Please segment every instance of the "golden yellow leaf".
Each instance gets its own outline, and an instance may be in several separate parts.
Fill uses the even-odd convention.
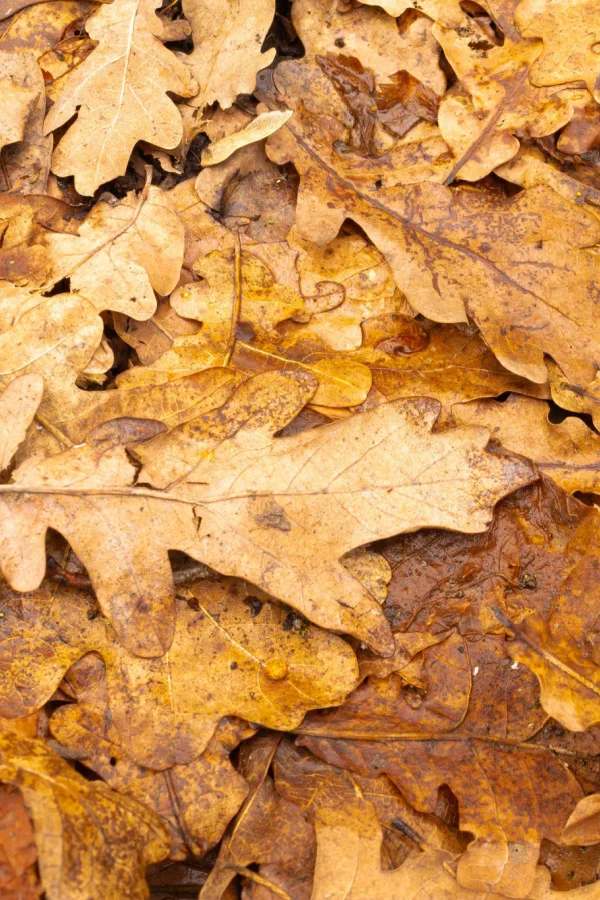
[[[543,53],[532,68],[531,79],[535,85],[556,85],[583,80],[594,97],[599,103],[598,77],[600,73],[600,63],[597,46],[600,41],[600,28],[595,0],[521,0],[515,11],[516,24],[523,37],[540,38],[544,41]]]
[[[190,763],[205,751],[222,717],[234,715],[270,728],[290,730],[298,726],[308,710],[339,704],[357,683],[358,670],[354,652],[343,639],[308,625],[299,633],[286,626],[287,611],[251,593],[244,583],[213,579],[203,581],[185,590],[187,598],[178,600],[175,635],[169,651],[159,658],[143,660],[124,649],[102,616],[89,620],[90,601],[75,592],[60,588],[42,591],[23,607],[19,596],[10,592],[5,595],[3,628],[7,638],[4,648],[2,682],[2,710],[14,716],[26,715],[29,710],[40,707],[51,697],[67,669],[87,653],[96,652],[104,659],[111,717],[119,743],[133,762],[158,771]],[[252,616],[248,597],[261,604],[257,615]]]
[[[168,852],[169,843],[166,829],[156,814],[133,800],[117,795],[100,782],[91,782],[84,779],[40,741],[25,738],[6,732],[0,732],[0,780],[19,787],[33,820],[41,878],[48,900],[84,900],[101,896],[107,900],[119,900],[124,896],[137,900],[145,900],[149,895],[144,875],[146,866],[163,858]]]

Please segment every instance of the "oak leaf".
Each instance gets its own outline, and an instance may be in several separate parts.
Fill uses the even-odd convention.
[[[456,177],[469,181],[476,181],[486,176],[495,168],[511,159],[519,150],[519,138],[528,139],[552,134],[567,124],[573,114],[573,105],[551,88],[536,88],[529,80],[530,69],[541,50],[538,42],[505,38],[503,46],[491,46],[483,30],[468,18],[459,29],[450,29],[435,25],[433,33],[457,75],[462,90],[450,92],[441,102],[438,120],[442,134],[457,158],[445,183]]]
[[[105,662],[111,716],[121,747],[126,747],[129,758],[140,766],[160,770],[190,763],[204,753],[221,719],[232,714],[274,729],[290,730],[300,724],[307,710],[340,703],[357,682],[357,667],[353,650],[340,638],[309,626],[300,634],[285,627],[286,611],[264,601],[258,614],[252,618],[248,590],[242,583],[204,581],[188,590],[189,603],[178,599],[175,634],[169,651],[154,660],[143,660],[123,648],[102,616],[89,621],[90,601],[69,590],[46,590],[28,602],[8,593],[3,624],[6,639],[2,679],[2,710],[10,716],[22,716],[42,706],[51,696],[68,668],[87,653],[97,652]],[[27,659],[27,672],[21,665]]]
[[[262,53],[262,46],[275,13],[274,0],[244,0],[240,3],[235,3],[230,0],[183,0],[182,9],[192,26],[194,48],[191,54],[180,57],[189,68],[199,86],[199,91],[192,101],[192,105],[201,111],[207,106],[217,101],[222,108],[231,107],[239,94],[250,94],[254,91],[257,71],[270,65],[275,55],[274,49]]]
[[[566,490],[600,493],[600,438],[580,419],[569,417],[559,424],[551,424],[548,419],[548,407],[543,401],[512,395],[503,403],[491,400],[453,406],[453,414],[457,423],[483,425],[489,428],[492,436],[498,440],[511,452],[529,457],[541,471]]]
[[[103,783],[86,781],[41,742],[2,732],[0,736],[0,780],[18,787],[33,821],[42,885],[49,900],[62,900],[66,897],[83,900],[100,894],[110,900],[126,896],[141,900],[149,896],[144,877],[146,864],[162,859],[168,852],[167,831],[158,817],[139,803],[111,792]]]
[[[544,45],[543,52],[532,68],[531,79],[534,84],[545,85],[556,85],[583,80],[596,101],[600,102],[600,91],[598,87],[598,77],[600,73],[600,64],[596,47],[600,39],[600,29],[597,16],[597,9],[593,0],[570,0],[566,2],[559,0],[521,0],[515,11],[516,24],[523,37],[542,38]]]
[[[489,432],[473,427],[431,434],[440,406],[426,399],[388,403],[360,416],[288,438],[273,438],[304,406],[316,389],[313,378],[269,373],[244,383],[222,408],[180,427],[137,453],[143,464],[140,481],[173,489],[170,493],[134,486],[136,475],[123,447],[147,439],[152,431],[127,419],[99,426],[85,443],[42,461],[24,461],[13,474],[13,483],[0,487],[4,500],[3,571],[12,585],[23,591],[38,587],[45,570],[44,535],[50,526],[65,536],[89,572],[100,603],[128,647],[150,657],[167,649],[171,642],[173,598],[167,549],[179,549],[224,573],[244,577],[298,609],[316,624],[351,633],[386,653],[392,649],[388,627],[375,600],[338,561],[344,553],[371,541],[430,524],[474,533],[486,529],[494,501],[532,479],[530,465],[484,452]],[[402,454],[388,454],[402,434]],[[143,523],[152,521],[151,532]]]
[[[197,86],[188,69],[159,40],[163,27],[155,12],[159,0],[116,0],[104,6],[89,19],[86,26],[89,36],[98,43],[95,49],[68,77],[59,97],[46,118],[45,132],[55,131],[77,113],[77,119],[60,140],[53,157],[53,171],[60,176],[75,175],[75,187],[81,194],[90,195],[103,183],[124,174],[135,143],[141,139],[169,150],[176,147],[183,135],[180,114],[167,92],[190,98],[196,91]]]
[[[545,187],[528,190],[508,200],[466,188],[451,189],[437,184],[421,183],[412,187],[386,187],[373,191],[341,161],[333,142],[342,134],[332,118],[325,119],[317,86],[303,62],[282,63],[275,72],[279,99],[296,113],[267,144],[270,157],[280,164],[292,160],[301,175],[296,226],[300,234],[324,244],[335,237],[347,216],[362,227],[389,262],[397,284],[415,310],[435,321],[458,322],[472,318],[500,362],[512,371],[536,382],[547,381],[544,353],[551,354],[568,376],[591,380],[600,352],[591,324],[595,316],[596,297],[590,287],[598,276],[596,257],[587,250],[597,239],[598,223],[594,216],[570,204]]]
[[[222,720],[203,754],[189,763],[172,766],[166,770],[154,771],[139,765],[133,760],[112,719],[103,661],[94,654],[88,654],[72,667],[63,681],[63,691],[76,698],[78,703],[63,706],[53,714],[50,724],[51,733],[68,751],[69,755],[78,756],[114,790],[133,798],[156,812],[168,825],[171,835],[170,859],[184,859],[189,852],[200,856],[219,841],[227,825],[244,800],[248,790],[245,780],[236,773],[229,760],[229,754],[241,740],[252,735],[255,729],[238,720]]]
[[[522,666],[512,670],[501,635],[474,635],[472,640],[461,639],[462,655],[452,637],[425,650],[419,674],[422,684],[414,684],[414,673],[393,673],[383,678],[371,676],[339,709],[310,716],[300,730],[310,735],[302,738],[302,744],[329,762],[366,776],[386,773],[411,804],[423,812],[433,812],[439,785],[446,783],[459,800],[460,828],[475,835],[458,862],[457,880],[464,889],[493,890],[515,897],[527,897],[534,884],[541,840],[544,836],[556,841],[582,791],[577,782],[544,746],[531,746],[530,737],[547,719],[542,708],[536,707],[537,685]],[[464,656],[471,682],[470,689],[462,690],[451,658]],[[449,697],[455,709],[450,717],[444,716]],[[444,673],[437,659],[445,659],[449,665]]]

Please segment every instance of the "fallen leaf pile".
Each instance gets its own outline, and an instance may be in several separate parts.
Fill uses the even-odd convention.
[[[4,900],[490,900],[600,900],[600,5],[592,0],[112,0],[0,0],[0,897]]]

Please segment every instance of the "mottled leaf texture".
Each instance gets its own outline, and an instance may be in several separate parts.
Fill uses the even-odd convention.
[[[335,237],[346,216],[359,224],[387,258],[398,284],[413,308],[434,321],[459,322],[471,317],[500,361],[512,371],[539,383],[547,380],[544,352],[554,357],[568,377],[589,382],[594,376],[600,352],[594,324],[597,313],[598,258],[588,250],[599,239],[598,219],[548,189],[540,186],[511,198],[423,182],[412,187],[382,186],[382,174],[373,168],[367,173],[334,149],[345,133],[342,120],[327,114],[329,101],[312,67],[302,60],[280,64],[275,75],[279,101],[296,110],[294,116],[268,141],[269,157],[280,163],[292,161],[302,176],[296,222],[301,234],[323,244]]]
[[[85,900],[99,896],[111,900],[125,896],[138,900],[149,896],[144,876],[145,866],[164,857],[168,851],[167,831],[159,818],[140,804],[116,794],[100,782],[88,782],[40,741],[26,739],[7,732],[0,732],[0,779],[19,788],[33,821],[42,885],[49,900]]]
[[[159,0],[115,0],[100,9],[87,23],[88,34],[97,44],[91,54],[69,74],[58,98],[46,118],[45,129],[50,132],[65,124],[76,114],[77,118],[60,141],[54,153],[52,170],[62,176],[74,175],[76,188],[82,194],[90,195],[103,183],[124,173],[135,143],[141,139],[168,149],[176,147],[183,135],[181,117],[169,93],[186,97],[195,94],[196,86],[188,68],[159,41],[163,27],[155,12]]]
[[[222,408],[171,430],[169,434],[136,451],[143,464],[139,482],[167,489],[162,491],[134,485],[137,474],[124,449],[150,435],[124,419],[98,428],[87,442],[41,462],[26,461],[13,473],[12,484],[0,487],[3,498],[2,568],[9,582],[19,591],[37,588],[45,570],[44,537],[49,526],[65,536],[90,573],[100,603],[128,648],[145,656],[161,655],[170,645],[173,634],[173,593],[167,549],[179,549],[225,574],[243,577],[299,610],[317,624],[354,635],[385,654],[394,650],[390,631],[377,601],[344,567],[339,558],[348,551],[376,539],[430,525],[474,533],[487,528],[495,501],[535,477],[529,464],[487,452],[488,430],[467,428],[431,433],[440,405],[430,400],[397,401],[317,430],[284,438],[274,438],[311,397],[317,385],[310,376],[269,373],[246,382]]]
[[[136,764],[162,770],[176,764],[188,764],[204,752],[223,716],[236,715],[268,727],[289,730],[299,725],[308,710],[339,704],[357,683],[357,666],[353,650],[340,638],[308,625],[302,634],[285,627],[286,611],[250,595],[243,584],[207,580],[189,591],[189,602],[178,600],[176,633],[169,651],[157,659],[143,660],[123,649],[103,617],[89,620],[90,604],[76,592],[58,589],[42,592],[31,602],[12,593],[6,595],[6,636],[11,638],[4,644],[2,686],[2,715],[21,716],[41,707],[53,694],[66,670],[87,653],[96,652],[104,659],[111,716],[121,744]],[[260,613],[252,617],[248,596],[259,604]],[[37,661],[25,671],[23,660]]]
[[[600,37],[600,26],[597,6],[594,0],[521,0],[515,11],[515,21],[522,35],[532,38],[540,38],[544,41],[543,51],[531,70],[531,79],[535,85],[558,85],[583,80],[596,101],[600,102],[600,91],[598,87],[598,78],[600,74],[600,62],[597,47]]]

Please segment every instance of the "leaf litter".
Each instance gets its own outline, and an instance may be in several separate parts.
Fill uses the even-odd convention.
[[[425,2],[165,0],[0,2],[0,893],[9,900],[199,897],[203,900],[395,900],[600,898],[599,368],[600,18],[591,0],[429,0]]]

